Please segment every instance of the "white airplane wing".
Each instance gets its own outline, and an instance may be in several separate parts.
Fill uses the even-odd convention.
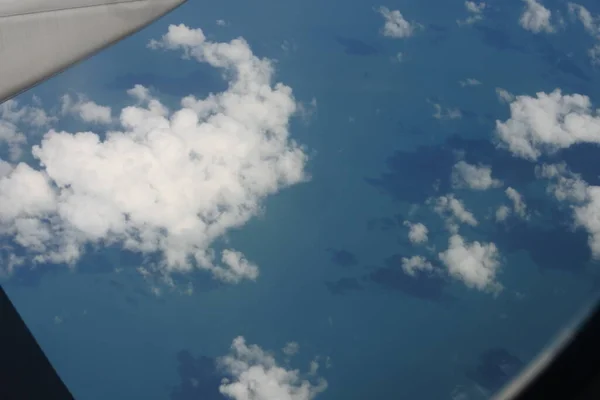
[[[134,33],[186,1],[187,0],[0,0],[0,103],[64,70],[73,64],[80,61]]]

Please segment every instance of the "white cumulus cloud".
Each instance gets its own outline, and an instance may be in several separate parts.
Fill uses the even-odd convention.
[[[402,267],[405,273],[411,276],[415,276],[417,271],[433,271],[434,269],[433,265],[422,256],[412,256],[411,258],[407,258],[403,257],[402,260]]]
[[[600,186],[592,186],[583,181],[580,175],[570,172],[565,164],[561,164],[543,165],[538,167],[536,171],[538,177],[551,179],[551,183],[548,187],[549,192],[553,194],[558,200],[571,203],[575,226],[584,228],[588,234],[588,243],[594,259],[600,259]]]
[[[218,359],[218,363],[232,378],[224,379],[219,389],[222,394],[234,400],[308,400],[313,399],[327,388],[327,382],[323,379],[317,379],[313,377],[319,368],[315,360],[310,373],[306,375],[311,377],[314,383],[307,379],[303,379],[298,370],[288,370],[278,364],[274,357],[256,345],[247,345],[245,339],[240,336],[233,340],[230,354]]]
[[[484,165],[472,165],[460,160],[458,163],[454,165],[452,173],[452,182],[454,187],[461,188],[469,188],[475,190],[485,190],[501,186],[502,182],[496,179],[492,178],[492,172],[491,167]]]
[[[459,83],[461,87],[472,86],[477,86],[482,84],[483,83],[474,78],[467,78],[467,79],[459,81]]]
[[[446,217],[446,221],[448,226],[451,231],[456,232],[457,228],[455,224],[456,221],[467,224],[471,226],[477,226],[478,222],[472,213],[466,209],[462,201],[455,198],[453,194],[448,194],[448,195],[437,198],[434,207],[435,212],[442,216]]]
[[[569,12],[572,16],[577,18],[583,25],[585,30],[599,42],[589,49],[588,54],[593,65],[600,65],[600,16],[593,16],[584,6],[574,3],[568,3]]]
[[[470,25],[483,19],[483,11],[487,6],[485,2],[465,1],[464,5],[469,15],[465,20],[457,20],[458,25]]]
[[[261,211],[263,199],[285,187],[305,181],[306,153],[289,136],[289,121],[298,109],[290,87],[273,82],[273,62],[255,56],[247,42],[240,37],[224,44],[208,41],[201,30],[173,24],[161,40],[151,42],[150,47],[181,51],[184,57],[224,70],[229,80],[228,90],[200,99],[190,96],[182,99],[180,109],[171,111],[138,85],[130,93],[139,104],[121,109],[118,128],[101,136],[90,131],[73,133],[50,130],[32,152],[42,167],[38,170],[21,163],[0,180],[0,230],[34,253],[35,260],[76,263],[85,245],[119,244],[129,250],[156,257],[160,260],[144,268],[163,276],[199,268],[211,271],[216,277],[231,282],[256,278],[259,270],[238,251],[228,248],[217,254],[210,246],[232,228],[239,228]]]
[[[404,221],[405,226],[409,227],[409,231],[408,236],[411,243],[416,244],[421,244],[427,242],[428,238],[428,228],[424,224],[420,223],[412,223],[408,221]]]
[[[75,101],[69,94],[64,94],[61,99],[61,112],[63,115],[70,114],[75,115],[85,122],[100,124],[110,124],[112,121],[112,111],[110,107],[106,106],[102,106],[92,101],[84,99],[83,96],[79,96],[79,99]]]
[[[415,24],[408,21],[404,18],[400,11],[396,10],[390,10],[387,8],[382,6],[377,10],[384,18],[385,22],[381,31],[384,36],[394,38],[403,38],[412,36],[416,29]]]
[[[552,33],[556,31],[551,21],[552,14],[550,10],[545,7],[539,2],[535,0],[523,0],[525,3],[525,7],[519,21],[520,25],[525,29],[534,33],[539,33],[543,32],[548,33]]]
[[[501,205],[503,206],[499,206],[495,213],[495,218],[497,222],[501,222],[506,220],[510,214],[511,213],[511,209],[507,206],[505,205]]]
[[[535,161],[543,152],[551,153],[578,143],[600,143],[600,116],[597,110],[593,109],[589,97],[580,94],[564,95],[557,89],[550,93],[538,92],[535,97],[525,96],[517,96],[515,100],[510,103],[510,118],[504,122],[496,120],[496,134],[501,141],[514,155]]]
[[[498,271],[500,267],[499,253],[494,243],[481,243],[476,241],[468,244],[460,235],[456,234],[450,237],[448,249],[446,251],[439,253],[439,259],[443,262],[451,276],[464,282],[468,287],[497,293],[502,289],[501,284],[496,281]]]
[[[513,205],[513,209],[516,214],[523,219],[527,219],[527,210],[526,205],[521,195],[512,187],[508,187],[505,191],[505,193],[510,200],[512,201]]]

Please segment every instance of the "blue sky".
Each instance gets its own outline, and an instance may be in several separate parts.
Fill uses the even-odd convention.
[[[4,287],[76,398],[241,399],[254,389],[266,399],[413,398],[482,399],[495,392],[535,356],[596,297],[600,250],[598,144],[600,137],[597,91],[600,35],[600,8],[592,2],[528,1],[321,2],[223,1],[209,6],[193,0],[146,29],[0,107],[0,223]]]

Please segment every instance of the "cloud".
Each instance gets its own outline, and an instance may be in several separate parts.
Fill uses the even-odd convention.
[[[510,103],[510,117],[506,122],[496,121],[496,134],[503,144],[516,156],[534,161],[545,152],[552,153],[560,149],[567,148],[577,143],[600,143],[600,117],[597,111],[593,110],[589,97],[580,94],[564,95],[557,89],[549,94],[542,92],[537,93],[536,97],[524,96],[517,96],[515,100]]]
[[[514,101],[515,100],[515,96],[506,90],[501,88],[496,88],[496,92],[499,100],[504,103],[510,103]]]
[[[513,205],[513,209],[516,214],[521,218],[526,219],[527,217],[526,205],[521,196],[514,188],[508,187],[505,191],[508,198],[512,201]]]
[[[16,161],[20,159],[23,151],[23,147],[27,144],[27,139],[25,135],[21,132],[19,132],[17,127],[13,123],[6,121],[0,120],[0,145],[4,144],[8,148],[9,159],[12,161]]]
[[[106,106],[102,106],[92,101],[86,100],[83,96],[79,95],[78,101],[74,101],[70,95],[66,94],[61,97],[61,113],[64,115],[70,114],[75,115],[85,122],[99,124],[110,124],[112,121],[112,111],[110,107]]]
[[[496,281],[496,276],[500,267],[499,254],[497,249],[494,243],[487,243],[482,244],[476,241],[471,243],[466,243],[460,235],[455,234],[450,237],[448,249],[438,255],[439,259],[443,262],[451,276],[462,281],[469,287],[484,291],[488,291],[497,293],[502,290],[502,286]]]
[[[223,26],[228,26],[229,24],[228,22],[222,19],[218,19],[217,21],[216,19],[216,24],[219,26],[225,27]]]
[[[495,215],[495,218],[497,222],[501,222],[506,220],[510,214],[511,213],[511,209],[507,206],[503,205],[497,208]]]
[[[556,31],[551,22],[552,13],[540,3],[535,0],[523,0],[525,3],[525,8],[520,18],[519,23],[524,29],[535,33],[539,33],[543,32],[548,33],[552,33]]]
[[[446,220],[448,227],[452,232],[456,233],[457,229],[455,222],[457,219],[459,222],[467,224],[471,226],[477,226],[478,222],[472,213],[466,209],[461,201],[455,198],[453,194],[448,195],[437,198],[434,208],[435,212],[442,216],[446,216]]]
[[[486,7],[487,6],[485,2],[465,1],[464,5],[469,15],[465,20],[457,20],[458,25],[470,25],[483,19],[483,12]]]
[[[462,87],[471,86],[477,86],[482,84],[479,80],[472,78],[466,78],[468,79],[459,81],[460,86]]]
[[[378,9],[378,12],[385,18],[385,24],[381,31],[384,36],[392,38],[403,38],[412,36],[416,29],[415,24],[406,20],[398,10],[390,10],[383,6]]]
[[[460,160],[458,163],[454,165],[452,173],[452,182],[454,187],[459,188],[469,188],[475,190],[485,190],[501,186],[503,182],[492,178],[492,172],[491,167],[484,165],[472,165]]]
[[[327,388],[327,382],[323,379],[316,379],[316,383],[312,383],[307,379],[302,379],[299,370],[288,370],[278,365],[274,357],[256,345],[247,345],[244,338],[240,336],[233,340],[230,354],[221,358],[217,361],[220,368],[230,375],[231,379],[224,379],[219,389],[222,394],[234,400],[311,400]],[[312,376],[317,373],[318,365],[311,365]]]
[[[548,191],[554,195],[557,200],[562,201],[566,201],[580,203],[585,201],[587,197],[587,183],[582,180],[580,175],[571,172],[563,162],[559,164],[543,164],[536,167],[536,176],[539,178],[544,178],[552,180],[553,183],[549,184]]]
[[[537,175],[541,178],[549,178],[552,182],[548,187],[548,191],[554,195],[557,200],[570,203],[573,211],[574,221],[576,227],[582,227],[588,232],[588,244],[590,248],[594,259],[600,259],[600,186],[592,186],[583,181],[580,175],[570,172],[565,164],[543,164],[536,169]]]
[[[0,117],[2,120],[10,122],[14,124],[21,123],[34,127],[45,127],[58,119],[54,116],[48,115],[44,109],[34,106],[20,106],[19,102],[13,99],[12,99],[0,104]],[[38,98],[34,97],[32,102],[37,103],[40,102]]]
[[[416,244],[421,244],[427,242],[428,238],[428,228],[424,224],[420,223],[416,223],[414,224],[408,221],[404,221],[405,226],[409,227],[409,231],[408,236],[411,243]]]
[[[434,269],[433,265],[422,256],[412,256],[411,258],[407,258],[403,257],[402,260],[402,268],[406,274],[411,276],[415,276],[417,271],[433,271]]]
[[[509,103],[509,104],[515,100],[515,96],[507,90],[500,88],[496,88],[496,95],[498,96],[498,100],[499,100],[503,103]]]
[[[568,5],[568,9],[571,16],[578,18],[583,25],[585,30],[592,36],[600,36],[600,22],[599,18],[593,16],[584,6],[574,3],[570,2]]]
[[[283,352],[286,356],[290,357],[298,353],[299,349],[299,344],[296,342],[288,342],[284,347],[282,350]]]
[[[599,42],[592,47],[588,52],[592,65],[600,65],[600,17],[598,16],[594,17],[586,8],[578,4],[572,3],[568,3],[568,7],[570,15],[577,18],[583,25],[585,30]]]
[[[137,86],[130,93],[140,104],[123,108],[118,121],[120,130],[115,129],[100,135],[89,131],[72,133],[50,130],[31,152],[42,166],[38,170],[21,163],[0,180],[0,203],[11,205],[0,210],[0,230],[32,252],[35,261],[76,263],[85,245],[120,245],[126,249],[144,254],[155,261],[145,266],[145,270],[164,277],[198,268],[210,271],[218,278],[233,283],[257,277],[258,269],[238,251],[227,247],[218,254],[210,246],[231,229],[239,228],[261,211],[264,198],[284,188],[307,180],[304,167],[308,159],[302,148],[289,138],[289,121],[298,109],[290,87],[273,82],[273,63],[254,55],[246,41],[240,37],[224,44],[208,41],[201,30],[171,25],[161,40],[151,42],[149,47],[181,51],[184,57],[224,70],[229,81],[228,90],[200,99],[190,96],[182,99],[180,109],[172,112],[144,88]]]
[[[458,119],[462,118],[462,114],[459,108],[451,108],[443,109],[441,105],[428,100],[429,103],[432,104],[435,109],[435,114],[434,112],[433,117],[439,120],[446,119]]]
[[[21,159],[24,149],[28,142],[27,136],[22,131],[26,129],[28,133],[47,126],[56,120],[56,117],[50,116],[42,109],[38,107],[26,105],[22,106],[15,100],[8,100],[0,105],[0,149],[5,147],[8,152],[8,159],[12,162],[16,162]]]

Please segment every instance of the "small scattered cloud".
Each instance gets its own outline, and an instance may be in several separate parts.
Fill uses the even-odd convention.
[[[404,221],[405,226],[409,227],[408,237],[411,243],[416,244],[422,244],[428,241],[428,228],[424,224],[420,223],[412,223],[408,221]]]
[[[310,400],[327,389],[327,383],[324,379],[315,377],[319,365],[311,365],[310,371],[303,377],[299,370],[289,370],[279,365],[273,356],[256,345],[247,345],[245,339],[240,336],[233,340],[230,354],[218,359],[217,364],[231,377],[223,379],[219,389],[222,394],[234,400],[269,399]]]
[[[502,285],[496,281],[498,271],[500,267],[499,254],[498,250],[494,243],[481,243],[476,241],[468,244],[460,235],[455,234],[450,237],[448,248],[443,252],[439,253],[439,258],[446,267],[450,276],[463,281],[468,287],[490,292],[497,293],[502,290]]]
[[[406,274],[411,276],[415,276],[418,271],[423,271],[430,272],[434,270],[433,265],[422,256],[413,256],[410,258],[402,258],[402,268]]]
[[[508,187],[505,191],[505,193],[510,200],[512,201],[513,205],[513,209],[516,215],[523,219],[527,219],[527,208],[525,203],[521,195],[512,187]]]
[[[478,80],[473,78],[467,78],[467,79],[459,81],[459,83],[461,87],[474,86],[478,86],[482,84],[483,83]]]
[[[593,16],[584,6],[574,3],[568,3],[569,14],[573,17],[577,18],[583,25],[586,32],[597,40],[599,42],[587,51],[590,58],[592,65],[596,66],[600,65],[600,16]]]
[[[475,190],[486,190],[493,188],[500,187],[503,183],[499,180],[492,178],[492,172],[491,167],[484,165],[472,165],[460,160],[459,162],[454,165],[452,172],[452,183],[454,188],[469,188]]]
[[[282,350],[282,351],[285,355],[289,357],[293,356],[298,353],[299,349],[299,344],[296,342],[287,342],[286,344]]]
[[[511,209],[506,205],[502,205],[497,208],[497,209],[495,213],[495,218],[497,222],[501,222],[506,220],[510,214],[511,213]]]
[[[504,122],[496,120],[496,133],[502,144],[516,156],[534,161],[544,153],[552,153],[560,149],[567,148],[578,143],[600,143],[600,116],[597,110],[593,109],[589,97],[580,94],[564,95],[557,89],[550,93],[539,92],[535,97],[525,96],[517,96],[510,104],[510,118]]]
[[[434,107],[435,111],[432,116],[436,119],[441,120],[445,120],[450,119],[448,120],[461,119],[462,117],[462,112],[457,108],[446,108],[444,109],[441,105],[430,100],[427,101]]]
[[[469,15],[465,20],[457,20],[457,23],[459,26],[464,25],[470,25],[482,20],[483,18],[483,12],[487,6],[485,2],[465,1],[464,5]]]
[[[381,31],[384,36],[392,38],[404,38],[412,36],[416,30],[416,25],[406,20],[399,10],[390,10],[386,7],[381,6],[377,11],[384,17],[385,23]]]
[[[496,88],[496,93],[498,98],[500,102],[506,103],[510,103],[514,101],[515,100],[515,96],[506,90],[501,88]]]
[[[226,27],[224,26],[229,26],[229,22],[228,22],[223,19],[217,19],[216,22],[217,26]]]
[[[78,99],[74,100],[69,94],[66,94],[61,97],[61,114],[65,115],[69,114],[77,116],[83,121],[88,123],[103,124],[110,124],[112,121],[112,111],[110,107],[99,105],[93,101],[87,100],[82,95],[78,95]]]
[[[448,194],[448,195],[437,198],[434,205],[434,211],[445,218],[449,229],[454,232],[458,229],[455,225],[456,221],[472,226],[477,226],[478,222],[472,213],[466,209],[462,201],[455,198],[453,194]]]
[[[600,215],[600,186],[596,186],[590,185],[583,181],[580,175],[571,172],[564,163],[559,164],[543,164],[538,167],[536,171],[539,177],[552,180],[548,187],[548,191],[554,195],[557,200],[570,203],[572,209],[575,226],[584,228],[588,234],[588,244],[594,259],[600,259],[600,218],[597,217]]]
[[[552,15],[551,11],[545,7],[539,2],[536,0],[523,0],[525,3],[525,7],[523,12],[521,15],[519,22],[522,28],[537,34],[542,32],[547,33],[551,33],[555,32],[555,27],[553,26],[551,21]]]

